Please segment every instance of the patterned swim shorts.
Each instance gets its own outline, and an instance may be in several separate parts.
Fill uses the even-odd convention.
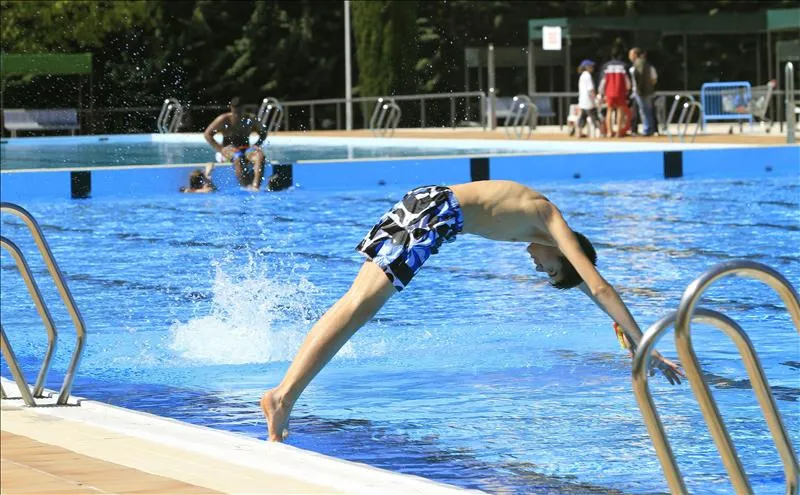
[[[449,188],[438,186],[423,186],[409,192],[385,214],[357,246],[356,250],[364,254],[381,268],[393,284],[397,291],[402,291],[429,257],[437,253],[442,243],[455,241],[456,235],[463,230],[463,215],[459,204],[455,196]]]

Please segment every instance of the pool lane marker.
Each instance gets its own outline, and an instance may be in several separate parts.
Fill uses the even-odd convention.
[[[70,171],[71,193],[71,199],[85,199],[90,197],[91,193],[91,171]]]
[[[478,158],[470,158],[470,171],[471,181],[489,180],[490,176],[489,161],[489,157],[482,157]]]
[[[663,155],[663,174],[665,179],[675,178],[679,178],[683,177],[683,160],[682,151],[665,151]]]

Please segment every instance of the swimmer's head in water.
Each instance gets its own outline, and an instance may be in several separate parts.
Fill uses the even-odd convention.
[[[535,266],[536,271],[547,273],[553,287],[564,290],[575,287],[581,283],[582,279],[572,264],[557,248],[533,243],[528,246],[528,251],[532,256]],[[593,265],[596,265],[597,257],[596,251],[590,241],[582,234],[578,232],[574,233],[583,252]]]
[[[208,178],[202,170],[196,170],[191,173],[189,181],[190,189],[194,190],[201,189],[211,184]]]

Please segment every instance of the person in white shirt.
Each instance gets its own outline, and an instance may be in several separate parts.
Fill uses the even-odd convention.
[[[580,75],[578,85],[578,106],[581,112],[577,125],[576,137],[580,138],[587,137],[583,132],[585,126],[588,118],[592,119],[592,124],[599,129],[600,123],[595,102],[596,98],[596,94],[594,82],[592,76],[595,64],[592,60],[587,59],[582,61],[578,68]]]

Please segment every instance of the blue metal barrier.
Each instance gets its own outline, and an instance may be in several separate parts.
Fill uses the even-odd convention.
[[[748,121],[752,129],[753,119],[750,103],[752,99],[751,84],[745,81],[738,82],[724,82],[704,83],[701,88],[701,103],[703,108],[702,121],[704,130],[708,121]]]

